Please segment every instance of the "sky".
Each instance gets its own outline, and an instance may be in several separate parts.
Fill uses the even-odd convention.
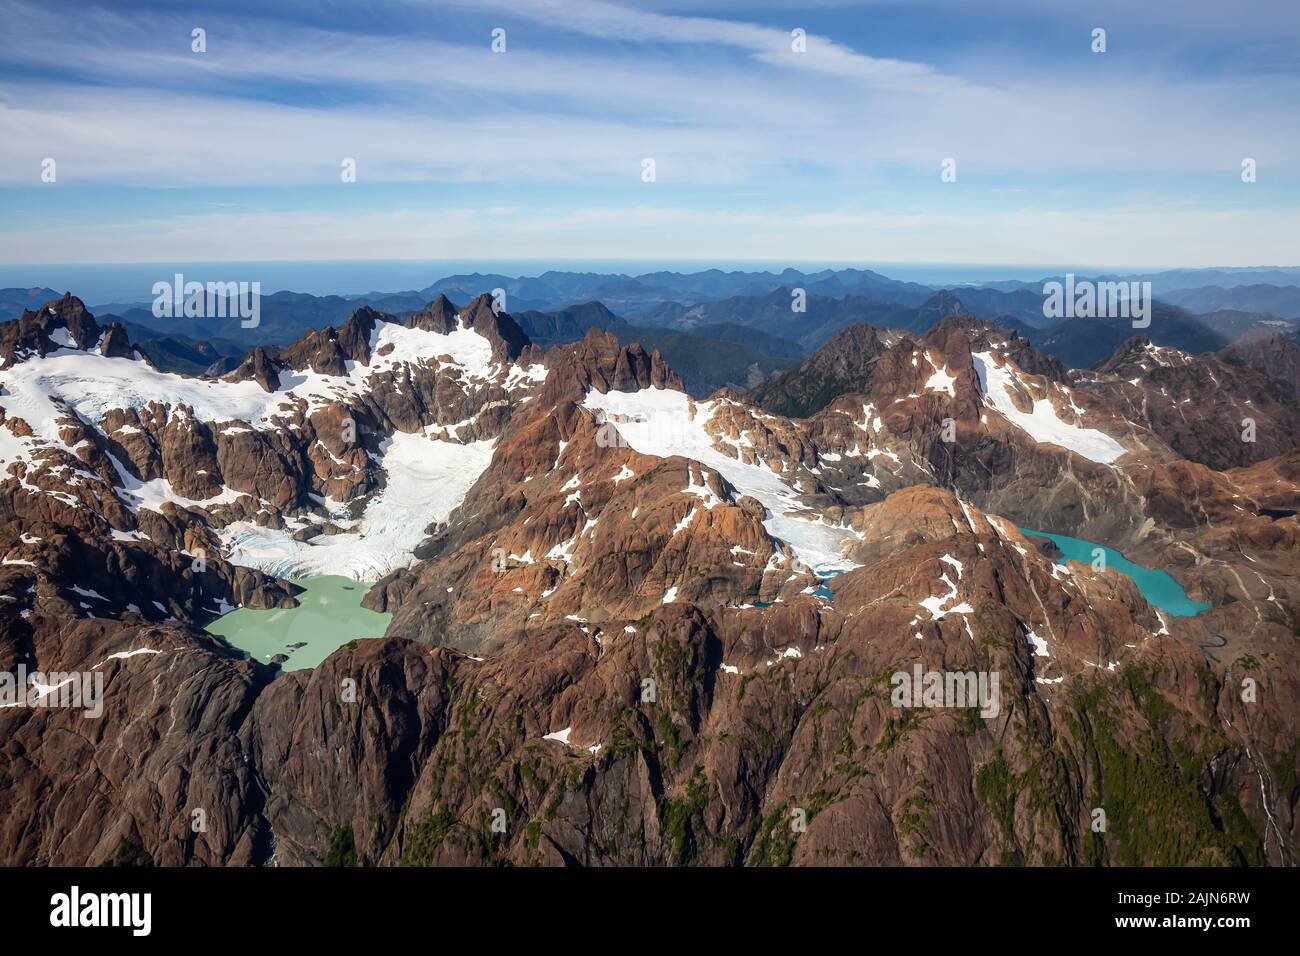
[[[1300,265],[1300,9],[1294,0],[1072,0],[745,3],[607,0],[355,0],[83,3],[0,0],[0,263],[13,264],[432,259],[1076,264],[1080,269]],[[1255,160],[1256,181],[1241,181],[1245,159]],[[1097,28],[1105,29],[1106,52],[1092,52]],[[194,51],[194,30],[204,30],[205,51]],[[355,162],[355,181],[344,182],[344,161]]]

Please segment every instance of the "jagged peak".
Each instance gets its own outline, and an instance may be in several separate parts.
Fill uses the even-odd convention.
[[[458,309],[444,293],[440,294],[422,310],[410,314],[405,321],[406,327],[447,334],[457,327],[458,320]]]
[[[986,333],[993,332],[1002,333],[1009,337],[1017,337],[1017,332],[1000,325],[995,321],[982,318],[964,311],[959,311],[943,315],[935,324],[928,329],[922,337],[922,341],[931,344],[937,344],[944,341],[954,332],[960,332],[970,339],[974,339]]]
[[[1095,366],[1096,371],[1103,373],[1113,372],[1126,368],[1136,362],[1144,364],[1154,358],[1161,365],[1167,365],[1170,359],[1176,360],[1179,364],[1187,364],[1193,360],[1192,356],[1176,348],[1158,345],[1146,333],[1137,333],[1124,340],[1110,356]]]
[[[261,345],[254,347],[240,365],[232,372],[222,377],[224,381],[235,382],[249,380],[255,381],[268,393],[276,391],[280,384],[280,370],[285,367],[285,363],[270,356]]]
[[[97,322],[82,300],[68,292],[61,299],[52,299],[35,310],[25,310],[20,318],[0,324],[0,367],[8,367],[33,356],[42,358],[52,352],[67,348],[96,352],[110,358],[124,358],[149,362],[148,356],[132,346],[124,326],[118,321],[103,327]]]
[[[459,309],[445,294],[441,293],[423,309],[408,316],[405,322],[406,326],[444,334],[450,333],[462,325],[471,328],[487,339],[492,345],[494,359],[507,363],[517,361],[532,343],[522,329],[507,312],[495,310],[495,301],[489,293],[483,293]]]
[[[849,343],[858,343],[865,342],[870,343],[883,341],[883,331],[867,323],[863,322],[851,325],[841,330],[824,345],[818,351],[839,347]]]
[[[461,318],[464,323],[486,338],[492,344],[494,359],[503,362],[514,362],[531,343],[527,335],[506,311],[496,311],[494,298],[489,293],[482,293],[460,311]]]
[[[657,349],[649,353],[639,344],[622,345],[615,334],[599,327],[592,327],[580,341],[554,347],[547,353],[548,377],[541,401],[555,402],[565,399],[578,400],[590,387],[601,393],[612,391],[638,391],[645,388],[671,389],[685,392],[685,386],[680,377],[666,362]]]

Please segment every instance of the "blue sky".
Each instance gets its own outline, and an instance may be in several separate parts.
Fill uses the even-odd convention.
[[[7,263],[406,259],[657,259],[851,262],[1076,263],[1080,268],[1300,264],[1300,15],[1293,0],[1230,3],[1024,0],[770,3],[605,2],[601,0],[402,0],[59,3],[0,0],[0,259]],[[1258,182],[1240,181],[1244,157],[1257,160]],[[1094,27],[1106,29],[1107,52],[1089,50]],[[356,159],[357,182],[341,182],[342,159]],[[807,31],[807,52],[791,51],[793,28]],[[190,51],[195,27],[206,30],[207,52]],[[39,180],[45,158],[56,160],[57,182]],[[954,158],[957,181],[941,182],[940,165]],[[495,28],[505,29],[506,52],[490,50]],[[641,181],[646,158],[655,160],[656,182]]]

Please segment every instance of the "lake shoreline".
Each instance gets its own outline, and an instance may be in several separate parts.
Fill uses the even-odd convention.
[[[1137,564],[1118,551],[1099,543],[1039,530],[1020,528],[1021,533],[1028,537],[1040,537],[1052,541],[1063,555],[1052,560],[1062,565],[1071,560],[1091,565],[1098,557],[1096,549],[1100,549],[1104,566],[1121,572],[1132,580],[1149,604],[1173,616],[1192,617],[1212,607],[1212,605],[1191,599],[1178,581],[1165,571]]]
[[[285,579],[302,590],[297,594],[298,607],[263,609],[237,608],[208,623],[203,630],[261,663],[285,671],[314,668],[340,647],[353,640],[384,636],[392,615],[363,608],[361,602],[373,584],[337,575],[323,575],[304,578]]]

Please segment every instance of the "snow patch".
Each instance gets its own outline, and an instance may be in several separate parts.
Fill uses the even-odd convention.
[[[1012,396],[1018,387],[1024,388],[1019,371],[1012,363],[998,364],[1004,359],[989,352],[971,353],[982,391],[990,405],[1037,442],[1054,444],[1095,462],[1109,465],[1128,451],[1118,441],[1099,430],[1086,428],[1063,422],[1049,399],[1034,399],[1032,412],[1022,412],[1016,406]]]
[[[661,457],[684,456],[720,473],[740,494],[754,497],[768,509],[763,524],[771,535],[788,544],[797,557],[816,570],[848,570],[859,565],[843,557],[841,548],[852,535],[849,530],[823,523],[818,515],[804,504],[796,490],[767,466],[743,462],[720,451],[706,428],[721,403],[695,402],[684,393],[676,390],[648,388],[635,392],[612,391],[602,394],[590,389],[584,401],[584,407],[604,414],[630,446],[639,453]]]

